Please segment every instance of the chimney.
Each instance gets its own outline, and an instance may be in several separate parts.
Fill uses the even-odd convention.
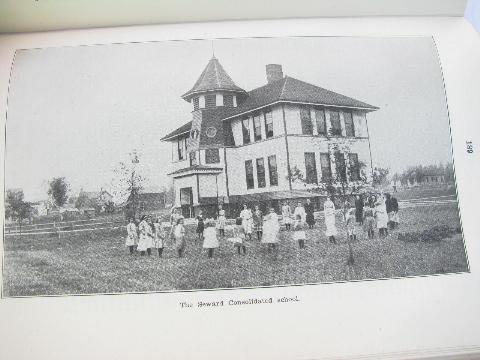
[[[266,69],[267,83],[269,84],[275,81],[282,79],[283,77],[282,65],[278,64],[268,64],[266,65]]]

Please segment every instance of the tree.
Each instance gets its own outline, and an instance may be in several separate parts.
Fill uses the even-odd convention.
[[[387,184],[388,182],[388,178],[389,170],[388,168],[374,167],[372,174],[373,178],[373,185],[376,186],[382,186]]]
[[[33,213],[33,209],[30,203],[24,201],[24,195],[23,190],[7,190],[6,194],[5,215],[6,217],[18,222],[21,230],[22,221],[30,217]]]
[[[289,173],[287,176],[287,180],[291,181],[293,183],[300,183],[304,182],[304,176],[301,170],[295,165],[293,168],[294,169],[289,169]]]
[[[455,179],[453,164],[450,162],[445,165],[445,182],[450,183],[454,183]]]
[[[136,218],[139,206],[139,194],[144,187],[145,177],[142,175],[143,169],[140,157],[136,150],[134,150],[129,153],[130,161],[124,162],[120,162],[114,170],[114,178],[112,182],[113,195],[123,202],[126,202],[127,217],[131,217]]]
[[[334,160],[334,166],[330,174],[323,176],[319,184],[309,188],[310,191],[330,196],[332,200],[341,206],[343,219],[346,227],[346,218],[350,205],[350,200],[354,195],[364,191],[369,191],[368,185],[371,180],[367,174],[367,167],[365,163],[361,162],[354,163],[353,158],[349,158],[354,140],[346,138],[331,137],[328,146],[328,151],[330,158]],[[293,182],[302,182],[306,185],[303,174],[295,167],[291,173],[290,177]],[[353,251],[349,237],[347,236],[348,249],[349,251],[347,263],[350,265],[354,265],[354,256]]]
[[[81,191],[78,196],[75,202],[75,208],[79,209],[84,208],[95,208],[96,204],[96,202],[95,200],[90,198],[85,192]]]
[[[62,207],[66,203],[68,199],[69,185],[66,181],[64,177],[57,177],[50,180],[49,183],[48,195],[53,199],[54,204],[58,207]]]

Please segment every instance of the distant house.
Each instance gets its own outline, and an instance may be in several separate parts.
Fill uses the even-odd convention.
[[[98,192],[93,192],[81,191],[78,198],[86,197],[88,201],[80,207],[83,209],[87,208],[89,209],[94,208],[101,212],[105,212],[109,205],[113,203],[113,197],[110,193],[105,190],[101,190]]]
[[[165,208],[166,200],[166,192],[149,192],[147,193],[142,193],[138,194],[137,203],[137,209],[139,213],[143,212],[147,212],[159,210]],[[124,207],[126,211],[130,210],[132,207],[132,199],[133,198],[129,197],[126,202]]]
[[[49,200],[42,200],[44,201],[39,201],[31,203],[32,208],[34,209],[35,215],[40,216],[44,216],[49,214],[53,206],[52,205]]]
[[[445,183],[445,172],[441,170],[432,170],[427,172],[422,176],[421,181],[422,184],[441,184]]]

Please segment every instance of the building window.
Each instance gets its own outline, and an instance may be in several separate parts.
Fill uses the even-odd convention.
[[[306,179],[305,179],[307,184],[317,184],[318,182],[316,164],[315,157],[315,153],[311,152],[307,152],[304,154],[305,160],[306,175]]]
[[[223,95],[223,105],[227,107],[233,107],[233,95]]]
[[[180,139],[179,139],[177,143],[177,148],[178,160],[185,160],[186,146],[186,139],[184,138]]]
[[[198,165],[197,156],[196,157],[196,152],[190,152],[189,155],[190,162],[190,166],[194,166]]]
[[[242,120],[242,124],[243,142],[245,144],[249,144],[250,142],[250,119],[248,118],[246,118]]]
[[[190,135],[191,139],[195,140],[198,139],[199,135],[199,131],[198,129],[194,129],[190,131]]]
[[[322,181],[325,182],[331,179],[332,174],[331,170],[331,166],[330,157],[329,153],[320,153],[320,161],[322,176]]]
[[[300,113],[302,130],[302,134],[307,135],[312,135],[313,133],[313,128],[311,118],[310,108],[308,107],[301,107],[300,109]]]
[[[352,113],[347,112],[345,113],[344,114],[345,128],[347,138],[348,137],[355,137],[355,132],[353,120]]]
[[[341,136],[342,134],[342,132],[340,118],[339,112],[335,111],[331,111],[330,113],[331,131],[331,135],[336,136]]]
[[[252,160],[251,159],[247,161],[245,161],[245,165],[246,179],[247,189],[253,189],[254,187],[253,165]]]
[[[198,110],[199,108],[199,97],[195,97],[194,99],[193,97],[193,104],[194,110]]]
[[[266,113],[265,114],[265,123],[266,137],[267,139],[272,137],[274,136],[273,127],[273,119],[272,112],[270,111]]]
[[[346,182],[347,178],[347,169],[345,161],[345,155],[339,151],[335,151],[335,167],[337,176],[339,176],[339,180],[343,182]]]
[[[277,168],[276,155],[272,155],[268,157],[269,176],[270,178],[270,186],[277,186],[278,184],[278,175]]]
[[[262,140],[261,123],[261,119],[260,115],[258,115],[253,117],[254,129],[254,141],[258,141]]]
[[[350,153],[349,156],[350,177],[351,181],[356,181],[360,180],[360,165],[358,159],[358,154],[354,153]]]
[[[315,116],[317,131],[319,135],[326,135],[327,132],[326,127],[325,117],[325,113],[323,109],[315,109]]]
[[[258,187],[261,188],[262,188],[266,186],[265,176],[265,172],[264,159],[262,158],[258,158],[257,160],[256,158],[257,175],[257,179]]]
[[[209,95],[205,95],[205,108],[209,109],[210,108],[215,108],[216,106],[216,94],[207,94]]]
[[[205,152],[205,160],[206,164],[211,164],[218,163],[220,162],[219,149],[217,148],[213,149],[206,149]]]

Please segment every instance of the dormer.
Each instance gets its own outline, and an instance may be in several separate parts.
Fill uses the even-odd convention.
[[[220,107],[236,107],[240,98],[246,94],[244,90],[237,86],[226,72],[218,60],[213,56],[192,88],[181,97],[186,101],[192,104],[192,111],[203,109],[212,109]]]

